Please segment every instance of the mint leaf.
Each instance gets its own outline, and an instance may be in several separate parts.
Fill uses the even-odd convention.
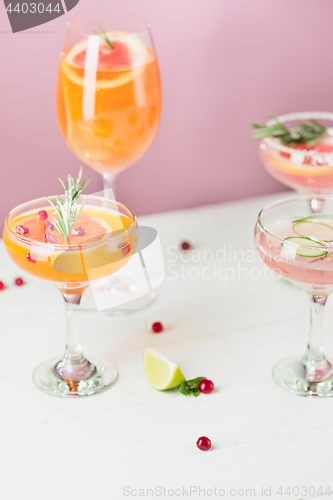
[[[182,383],[179,388],[180,393],[186,396],[191,395],[191,394],[195,397],[199,396],[199,387],[198,387],[201,380],[205,379],[207,377],[197,377],[197,378],[182,382]]]
[[[186,396],[190,394],[190,393],[186,385],[186,381],[185,381],[183,382],[182,382],[179,388],[180,393]]]

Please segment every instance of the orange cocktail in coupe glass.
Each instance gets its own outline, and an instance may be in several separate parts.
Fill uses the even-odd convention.
[[[97,280],[114,273],[124,266],[134,252],[138,242],[138,228],[136,218],[132,211],[120,203],[97,196],[82,196],[79,186],[80,174],[76,181],[68,176],[73,181],[63,197],[42,198],[25,203],[12,210],[6,219],[3,238],[7,252],[16,265],[32,275],[52,282],[59,290],[64,298],[67,314],[67,337],[65,353],[61,360],[55,359],[45,362],[35,370],[33,378],[38,388],[51,395],[60,396],[87,396],[106,391],[115,381],[118,374],[109,362],[99,359],[87,360],[82,352],[79,340],[79,333],[75,324],[75,312],[79,307],[82,295],[92,280]],[[64,230],[61,224],[70,222]],[[60,216],[56,209],[61,205]],[[78,194],[72,204],[72,196]],[[67,214],[72,218],[66,219]]]
[[[253,136],[261,139],[259,143],[259,152],[262,163],[269,174],[280,182],[302,194],[318,195],[311,199],[312,212],[316,213],[320,212],[322,206],[319,195],[333,193],[333,113],[325,112],[299,112],[279,116],[270,120],[264,125],[253,124],[257,129]]]
[[[56,98],[58,123],[63,137],[69,148],[78,159],[102,175],[104,183],[105,197],[115,186],[115,181],[119,173],[139,160],[151,145],[158,130],[161,110],[161,90],[158,64],[148,22],[131,15],[106,13],[80,17],[68,23],[60,56]],[[119,290],[127,290],[128,294],[127,302],[131,302],[130,291],[133,287],[140,287],[140,283],[127,282],[126,276],[121,273],[115,282],[119,281]],[[148,296],[138,308],[151,302]],[[104,287],[111,286],[107,279]]]

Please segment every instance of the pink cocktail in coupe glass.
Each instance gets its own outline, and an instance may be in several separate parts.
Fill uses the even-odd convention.
[[[308,123],[312,120],[316,121],[326,128],[326,133],[316,141],[305,144],[295,144],[291,146],[285,145],[280,139],[273,137],[265,137],[259,141],[259,154],[262,162],[265,168],[270,175],[283,184],[293,189],[301,194],[312,194],[316,195],[333,193],[333,113],[325,112],[301,112],[282,115],[268,121],[266,125],[271,126],[279,122],[289,129],[304,123]],[[318,213],[321,209],[321,203],[312,198],[313,211]]]
[[[322,214],[313,214],[311,207],[312,196],[301,196],[276,202],[269,205],[259,213],[255,229],[255,246],[263,262],[271,269],[278,273],[283,277],[301,287],[310,296],[311,314],[310,336],[307,348],[303,357],[295,357],[284,360],[278,363],[273,370],[273,379],[282,387],[292,393],[304,396],[319,396],[324,397],[333,396],[333,368],[331,362],[324,356],[322,333],[322,324],[324,308],[328,297],[333,290],[333,197],[321,196]]]

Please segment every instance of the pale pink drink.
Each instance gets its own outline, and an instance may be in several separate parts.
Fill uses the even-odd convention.
[[[301,360],[297,358],[287,359],[277,364],[273,371],[273,378],[282,387],[290,392],[305,396],[318,396],[327,397],[333,395],[333,368],[331,363],[325,358],[322,341],[322,321],[324,306],[329,295],[333,290],[333,198],[328,196],[321,197],[322,205],[322,214],[313,214],[311,208],[311,196],[301,196],[296,198],[283,200],[269,205],[259,213],[255,229],[255,245],[262,260],[270,268],[282,276],[303,288],[310,295],[311,309],[311,320],[310,337],[306,353]]]

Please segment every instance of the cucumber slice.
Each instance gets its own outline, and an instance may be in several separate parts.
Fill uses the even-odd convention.
[[[327,254],[327,250],[323,250],[324,245],[318,241],[305,237],[288,237],[284,240],[295,244],[302,246],[297,248],[296,255],[303,257],[314,258],[323,256]],[[303,248],[308,246],[310,249]],[[319,247],[317,250],[313,247]]]
[[[321,219],[332,219],[333,221],[333,217],[332,215],[318,214],[313,214],[306,217],[305,217],[292,221],[292,223],[296,223],[310,220]]]
[[[314,239],[327,242],[333,241],[333,228],[329,225],[318,222],[310,221],[311,220],[307,221],[297,222],[292,226],[293,230],[297,235]]]

